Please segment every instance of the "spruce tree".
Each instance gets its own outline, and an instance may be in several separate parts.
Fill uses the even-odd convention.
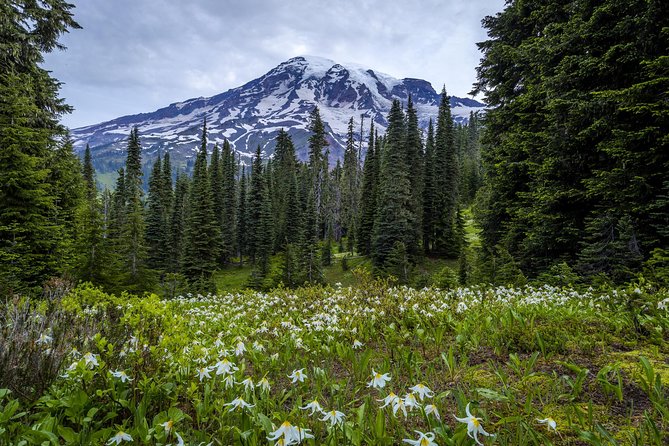
[[[63,1],[55,0],[46,4],[31,2],[4,2],[0,4],[2,55],[0,59],[0,162],[0,273],[0,294],[36,290],[49,277],[61,274],[72,265],[62,265],[58,256],[70,241],[63,238],[63,221],[54,220],[54,215],[58,215],[60,203],[68,198],[58,196],[57,186],[50,183],[51,155],[57,145],[56,141],[65,136],[65,129],[58,124],[59,116],[72,110],[58,96],[59,82],[50,76],[48,71],[40,67],[45,53],[64,48],[57,40],[70,29],[79,28],[70,11],[73,6]]]
[[[359,171],[360,167],[358,156],[358,152],[355,145],[353,126],[353,118],[351,118],[348,125],[347,140],[344,155],[343,171],[341,177],[341,183],[339,187],[341,192],[341,217],[343,233],[348,239],[349,250],[352,251],[357,230],[360,187]]]
[[[435,212],[434,225],[434,252],[439,255],[454,258],[459,256],[458,246],[459,244],[455,228],[455,221],[457,205],[458,170],[454,136],[453,121],[451,115],[449,98],[444,87],[441,94],[441,100],[438,113],[434,152],[434,208]]]
[[[375,149],[375,141],[374,122],[372,121],[370,128],[369,142],[364,164],[363,175],[360,197],[360,213],[356,243],[358,252],[365,255],[370,255],[372,250],[372,238],[376,209],[377,179],[377,149]]]
[[[388,116],[388,127],[381,162],[379,174],[378,204],[375,221],[372,243],[373,249],[372,256],[375,267],[383,271],[389,266],[387,262],[392,251],[406,249],[407,243],[413,239],[412,233],[417,229],[411,225],[415,218],[412,214],[411,193],[408,167],[406,162],[404,117],[399,100],[394,100]]]
[[[418,120],[417,111],[413,104],[412,96],[409,94],[406,115],[406,134],[405,138],[406,162],[409,176],[411,197],[411,205],[410,214],[412,217],[410,224],[412,230],[407,241],[406,249],[411,257],[415,257],[422,252],[421,246],[422,240],[422,204],[424,185],[424,179],[423,175],[424,171],[423,148]]]
[[[309,158],[308,163],[310,174],[310,186],[313,194],[314,204],[313,210],[316,214],[315,217],[310,215],[309,219],[313,221],[316,226],[316,233],[319,238],[322,233],[322,228],[323,222],[321,218],[324,212],[323,205],[323,197],[325,190],[326,177],[328,173],[327,164],[329,160],[325,159],[323,151],[328,145],[326,138],[324,123],[322,121],[318,107],[314,107],[310,115],[308,129],[311,133],[309,140]]]
[[[109,255],[107,251],[108,246],[104,241],[103,210],[102,203],[98,195],[95,173],[90,149],[87,145],[85,150],[83,168],[84,192],[85,201],[79,213],[77,233],[79,233],[77,250],[80,256],[78,268],[76,275],[80,280],[90,282],[97,285],[104,286],[110,285],[109,281],[110,263]]]
[[[436,218],[435,199],[435,171],[434,132],[432,119],[429,120],[425,149],[424,161],[422,211],[422,222],[423,248],[426,253],[430,253],[433,247],[435,238],[435,222]]]
[[[239,259],[239,264],[242,265],[244,257],[249,254],[249,236],[248,213],[248,199],[247,186],[246,167],[242,166],[237,200],[236,243],[237,251]]]
[[[157,270],[165,270],[168,257],[167,249],[167,243],[164,222],[165,211],[164,204],[164,173],[162,169],[162,161],[159,154],[154,163],[149,182],[149,186],[146,213],[146,233],[145,237],[147,252],[147,265],[151,268]]]
[[[190,185],[189,178],[184,174],[180,174],[177,170],[177,174],[175,183],[174,202],[171,210],[169,222],[169,255],[168,270],[173,273],[183,271],[183,263],[184,243],[186,220],[188,209],[188,200]]]
[[[220,230],[214,215],[213,203],[211,191],[210,179],[207,169],[207,129],[205,120],[203,126],[201,146],[196,159],[189,191],[184,232],[183,257],[182,269],[187,278],[204,290],[209,290],[211,275],[216,270],[218,265],[217,261],[219,248]]]
[[[252,286],[259,288],[263,286],[263,281],[269,271],[269,262],[272,251],[273,240],[271,206],[266,180],[263,170],[260,146],[258,146],[252,167],[251,180],[248,203],[248,213],[249,217],[248,224],[251,229],[249,244],[249,251],[254,267],[252,279]]]
[[[276,140],[276,147],[273,162],[274,167],[273,172],[275,187],[273,191],[275,230],[275,246],[277,250],[282,250],[289,244],[298,243],[301,232],[301,216],[297,186],[297,173],[298,163],[295,153],[295,149],[290,135],[282,129],[278,134]]]
[[[120,226],[119,242],[118,247],[122,265],[121,283],[128,290],[137,292],[150,290],[152,283],[152,276],[148,270],[145,237],[145,230],[144,209],[142,199],[143,194],[142,185],[141,148],[137,126],[131,130],[128,143],[122,194],[119,198],[124,205],[124,209]]]
[[[215,143],[212,153],[211,160],[209,166],[209,182],[211,191],[213,215],[219,230],[220,237],[216,240],[218,256],[217,263],[222,264],[227,261],[228,253],[222,236],[224,229],[224,213],[225,197],[223,192],[224,182],[223,160],[221,158],[219,146]]]
[[[223,198],[222,235],[221,233],[223,251],[222,256],[224,262],[229,263],[235,252],[235,238],[237,207],[236,184],[236,177],[238,169],[234,153],[227,139],[223,142],[222,159],[222,188]]]

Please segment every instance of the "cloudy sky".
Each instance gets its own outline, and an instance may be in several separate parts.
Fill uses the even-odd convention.
[[[199,96],[211,96],[241,85],[260,76],[287,59],[300,55],[314,55],[328,58],[340,63],[353,62],[399,78],[412,77],[428,80],[438,90],[444,83],[450,95],[467,96],[475,79],[475,69],[481,56],[475,44],[487,37],[479,22],[484,16],[494,14],[503,8],[504,0],[234,0],[75,0],[75,18],[84,29],[72,31],[61,39],[69,50],[47,55],[44,66],[64,84],[60,94],[76,109],[63,122],[72,128],[104,121],[125,115],[152,111],[172,103]]]

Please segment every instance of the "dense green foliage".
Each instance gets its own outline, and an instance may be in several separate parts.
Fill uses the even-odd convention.
[[[485,93],[491,109],[485,120],[485,187],[480,208],[483,241],[487,257],[494,257],[498,248],[507,251],[527,275],[535,275],[565,261],[583,275],[605,277],[618,282],[631,278],[655,248],[669,247],[666,192],[669,155],[667,132],[669,121],[668,90],[669,4],[660,0],[595,1],[539,2],[511,1],[500,14],[483,20],[491,39],[478,45],[485,54],[478,72],[477,90]]]

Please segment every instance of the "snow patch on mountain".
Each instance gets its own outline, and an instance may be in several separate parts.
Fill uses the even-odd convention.
[[[329,136],[331,163],[342,157],[349,121],[352,117],[356,126],[356,136],[360,135],[360,119],[364,120],[364,131],[368,132],[371,119],[380,133],[384,132],[387,124],[386,118],[394,99],[399,99],[405,107],[410,94],[418,111],[420,126],[426,128],[430,118],[436,118],[440,97],[430,84],[424,80],[407,78],[401,80],[356,64],[348,63],[341,64],[326,58],[314,56],[299,56],[282,63],[264,75],[241,86],[209,98],[199,97],[171,104],[154,112],[122,117],[106,122],[71,130],[76,149],[82,150],[89,143],[98,171],[112,171],[121,166],[128,135],[133,126],[137,126],[145,153],[162,153],[169,151],[175,165],[187,166],[191,163],[198,148],[203,120],[207,119],[210,146],[228,140],[246,165],[259,145],[268,157],[273,153],[275,136],[281,128],[286,129],[293,138],[299,158],[307,159],[308,119],[313,107],[318,105]],[[471,112],[484,111],[484,105],[472,99],[451,97],[453,119],[460,123],[466,122]],[[367,135],[363,134],[363,149]],[[153,161],[145,157],[146,164]]]

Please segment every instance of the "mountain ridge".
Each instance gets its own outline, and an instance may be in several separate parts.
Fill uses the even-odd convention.
[[[364,130],[369,130],[369,122],[372,118],[381,133],[385,130],[387,114],[393,99],[398,99],[405,104],[410,93],[417,109],[421,126],[425,128],[430,118],[436,117],[440,96],[427,81],[415,78],[397,79],[389,75],[355,64],[340,64],[331,60],[315,56],[298,56],[281,63],[263,75],[242,85],[210,97],[200,97],[172,103],[155,111],[123,116],[112,120],[70,130],[76,150],[82,150],[89,143],[99,172],[112,172],[122,165],[127,137],[132,127],[137,126],[141,137],[145,163],[155,158],[160,153],[169,152],[176,165],[190,165],[200,144],[202,122],[206,116],[210,144],[221,143],[227,138],[244,164],[248,164],[257,146],[261,146],[264,157],[271,156],[274,146],[274,139],[280,128],[286,129],[293,138],[299,159],[307,159],[308,116],[314,106],[318,106],[325,124],[333,163],[342,157],[349,118],[354,118],[358,136],[360,131],[360,118],[364,117]],[[470,112],[484,110],[484,105],[474,99],[450,97],[455,122],[466,122]]]

